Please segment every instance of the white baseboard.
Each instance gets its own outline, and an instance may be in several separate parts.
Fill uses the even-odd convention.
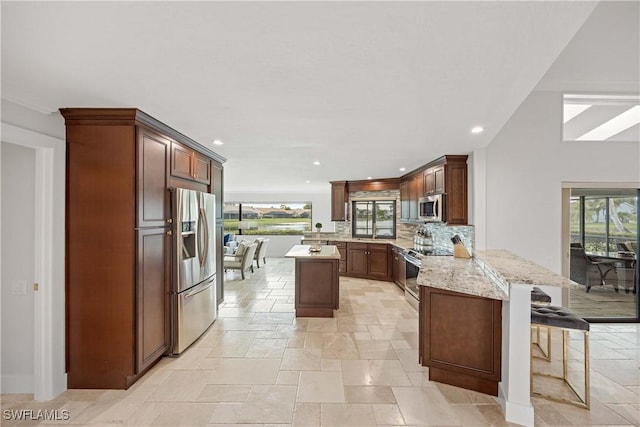
[[[502,383],[499,386],[499,392],[498,401],[502,408],[506,421],[524,426],[530,427],[534,427],[534,409],[531,404],[527,405],[507,400],[505,394]]]

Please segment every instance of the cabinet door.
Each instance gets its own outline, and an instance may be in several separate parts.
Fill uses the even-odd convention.
[[[138,161],[137,182],[138,200],[137,227],[164,227],[169,216],[168,212],[167,182],[169,140],[159,135],[141,127],[138,130]]]
[[[434,178],[434,193],[438,194],[439,193],[445,193],[445,171],[444,166],[440,166],[435,168],[433,172]]]
[[[431,368],[429,374],[430,379],[490,394],[497,395],[497,383],[501,378],[502,301],[479,297],[461,293],[421,286],[420,313],[420,347],[419,352],[423,365]],[[467,378],[464,383],[455,383],[462,378]]]
[[[339,263],[339,273],[347,273],[347,244],[344,242],[328,241],[327,244],[330,245],[335,245],[340,253],[341,257]]]
[[[182,178],[189,179],[189,180],[193,179],[192,174],[192,150],[174,142],[171,143],[171,175]]]
[[[216,198],[215,205],[215,217],[218,219],[222,219],[223,215],[223,167],[215,161],[212,166],[212,181],[211,185],[212,191]]]
[[[433,169],[429,169],[424,172],[423,180],[424,178],[423,184],[423,188],[425,196],[426,195],[430,195],[434,194],[435,188],[435,178],[434,171]]]
[[[137,230],[137,262],[136,305],[137,309],[136,360],[137,373],[142,371],[164,354],[169,347],[170,334],[169,299],[169,268],[168,251],[170,246],[169,237],[165,228]]]
[[[447,165],[446,176],[446,188],[447,196],[445,200],[445,212],[447,225],[466,225],[468,222],[468,209],[467,176],[467,164],[457,164]]]
[[[422,195],[423,183],[422,174],[418,174],[413,176],[410,185],[410,194],[409,215],[409,219],[418,219],[418,200]]]
[[[348,243],[347,247],[348,249],[347,263],[348,267],[348,273],[353,274],[363,275],[367,275],[368,271],[368,255],[367,244],[353,243]]]
[[[198,182],[203,183],[207,185],[211,183],[211,162],[209,158],[193,151],[192,172],[193,176],[192,179]]]
[[[400,206],[400,218],[407,221],[410,217],[410,212],[409,208],[410,204],[410,193],[409,189],[410,185],[410,181],[402,181],[400,184],[400,197],[401,201]]]
[[[346,182],[336,182],[332,184],[331,207],[331,217],[332,221],[346,221],[346,211],[345,207],[346,195]]]
[[[368,244],[368,275],[374,278],[387,279],[389,276],[389,268],[388,245],[384,244]]]
[[[405,274],[405,260],[402,254],[400,249],[394,247],[392,250],[392,278],[394,282],[398,285],[402,287],[404,279]]]

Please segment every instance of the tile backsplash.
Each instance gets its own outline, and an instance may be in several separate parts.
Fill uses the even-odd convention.
[[[430,233],[433,237],[433,245],[435,250],[453,251],[453,245],[451,238],[457,235],[460,237],[463,243],[470,254],[473,254],[475,250],[475,241],[474,226],[448,226],[442,223],[427,223],[422,225],[417,228]]]

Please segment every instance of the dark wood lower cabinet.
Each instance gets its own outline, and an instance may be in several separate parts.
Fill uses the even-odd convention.
[[[429,379],[463,388],[497,396],[498,392],[498,384],[501,379],[501,351],[502,301],[485,298],[428,287],[420,286],[419,326],[419,356],[421,364],[429,367]]]
[[[339,261],[339,270],[338,268],[339,274],[346,273],[348,268],[347,262],[348,258],[347,247],[347,242],[329,241],[326,243],[329,245],[335,245],[340,253],[341,257]]]
[[[339,309],[339,290],[338,259],[312,259],[296,258],[295,263],[295,304],[296,316],[301,317],[333,317],[333,310]]]
[[[368,252],[367,254],[368,245],[365,243],[347,243],[348,257],[348,264],[347,273],[354,275],[358,275],[365,276],[368,274]]]
[[[367,278],[386,281],[392,281],[390,246],[385,243],[370,243],[346,242],[347,254],[347,269],[345,275],[356,277]]]
[[[170,238],[165,228],[137,230],[137,249],[138,254],[137,273],[137,341],[137,353],[136,358],[137,372],[142,372],[152,365],[169,348],[170,342],[169,283],[169,258]]]

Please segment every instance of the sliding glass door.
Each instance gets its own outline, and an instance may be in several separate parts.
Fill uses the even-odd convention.
[[[639,227],[638,208],[638,189],[572,189],[570,203],[570,238],[571,242],[570,269],[570,278],[580,284],[579,288],[570,290],[569,307],[580,316],[594,320],[604,320],[638,319],[638,231]]]

